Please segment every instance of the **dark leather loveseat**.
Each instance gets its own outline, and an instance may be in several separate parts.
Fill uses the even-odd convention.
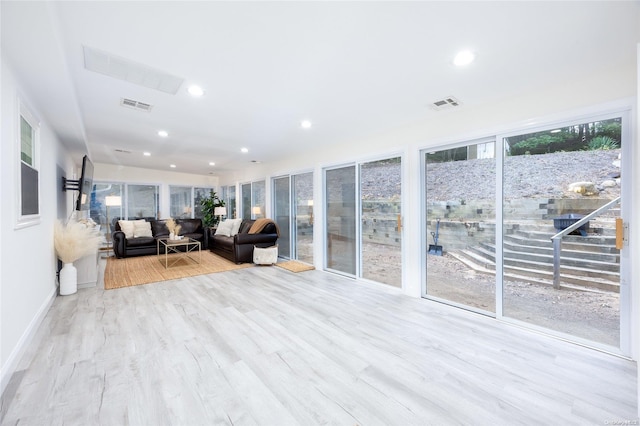
[[[249,263],[253,262],[253,252],[254,246],[264,248],[276,245],[279,234],[277,226],[274,221],[269,223],[258,233],[248,233],[255,221],[244,219],[241,224],[238,232],[235,236],[215,235],[212,228],[208,237],[209,250],[238,264],[243,263]]]
[[[125,234],[121,229],[117,218],[113,220],[113,231],[112,236],[114,254],[118,258],[122,258],[141,255],[146,255],[157,254],[157,237],[169,238],[169,231],[166,225],[166,220],[158,220],[149,216],[144,218],[134,218],[128,220],[138,220],[143,219],[150,223],[152,237],[140,237],[126,238]],[[200,241],[203,249],[207,249],[207,241],[201,219],[174,219],[176,223],[181,226],[179,234]]]

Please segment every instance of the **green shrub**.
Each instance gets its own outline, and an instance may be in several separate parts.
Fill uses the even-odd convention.
[[[587,150],[610,150],[619,148],[619,143],[612,138],[607,136],[596,136],[588,142]]]

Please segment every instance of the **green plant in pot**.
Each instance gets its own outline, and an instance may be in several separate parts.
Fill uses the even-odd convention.
[[[220,220],[220,216],[215,216],[215,209],[218,207],[224,207],[225,205],[224,201],[219,198],[215,191],[211,190],[208,196],[203,198],[201,201],[202,213],[203,226],[207,227],[216,226]]]

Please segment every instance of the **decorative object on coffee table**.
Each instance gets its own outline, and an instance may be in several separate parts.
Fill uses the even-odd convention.
[[[102,238],[95,227],[89,226],[85,223],[77,222],[70,222],[65,225],[60,221],[56,221],[54,225],[54,246],[57,255],[64,265],[59,274],[60,295],[69,295],[77,292],[77,270],[73,264],[77,260],[85,256],[96,252]]]
[[[176,222],[171,218],[166,220],[166,226],[169,231],[169,239],[172,240],[178,239],[179,234],[181,227],[181,225],[176,224]]]

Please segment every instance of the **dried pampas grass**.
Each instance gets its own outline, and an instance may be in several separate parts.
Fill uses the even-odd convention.
[[[86,226],[88,225],[78,222],[70,222],[65,226],[59,219],[54,225],[54,246],[57,255],[63,263],[71,263],[85,256],[96,252],[102,239],[96,228]]]
[[[167,228],[169,232],[177,236],[179,233],[181,229],[181,225],[176,224],[175,220],[172,218],[168,218],[165,223]]]

